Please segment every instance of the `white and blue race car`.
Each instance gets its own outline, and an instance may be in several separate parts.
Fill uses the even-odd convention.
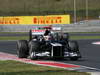
[[[17,54],[19,58],[24,58],[37,59],[44,58],[44,57],[56,59],[63,59],[70,58],[72,60],[79,60],[77,59],[81,58],[81,56],[78,45],[77,41],[73,41],[69,40],[69,36],[68,33],[66,33],[58,32],[62,29],[59,27],[51,27],[47,26],[45,27],[40,27],[32,28],[34,29],[30,30],[29,35],[29,41],[25,40],[19,40],[17,43]]]

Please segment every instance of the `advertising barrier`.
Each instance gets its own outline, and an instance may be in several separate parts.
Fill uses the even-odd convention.
[[[14,25],[15,24],[28,25],[35,25],[33,24],[37,25],[50,24],[70,24],[70,15],[49,15],[45,16],[14,16],[10,17],[12,16],[8,17],[0,17],[0,25],[3,25],[1,24],[5,25],[10,24]]]

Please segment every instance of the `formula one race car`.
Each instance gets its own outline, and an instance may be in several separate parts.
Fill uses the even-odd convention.
[[[17,43],[17,54],[19,58],[29,58],[34,60],[46,57],[49,58],[57,59],[61,59],[70,58],[72,60],[79,60],[77,59],[81,58],[81,56],[78,45],[77,41],[71,41],[70,42],[68,33],[57,32],[57,30],[60,30],[60,27],[56,28],[58,27],[37,27],[35,28],[31,30],[30,29],[29,36],[29,41],[25,40],[19,40]]]

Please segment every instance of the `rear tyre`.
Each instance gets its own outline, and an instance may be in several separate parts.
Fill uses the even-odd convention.
[[[19,40],[17,43],[17,56],[20,58],[27,58],[29,52],[28,51],[28,44],[27,40]]]
[[[54,40],[58,41],[60,38],[58,33],[55,33],[53,37],[54,39]]]
[[[69,38],[69,34],[67,33],[63,33],[62,37],[64,38],[62,39],[68,42]]]
[[[77,57],[71,57],[70,60],[75,61],[79,60],[78,59]]]
[[[69,34],[67,33],[55,33],[54,35],[54,39],[59,40],[64,40],[64,41],[68,42],[69,38]]]

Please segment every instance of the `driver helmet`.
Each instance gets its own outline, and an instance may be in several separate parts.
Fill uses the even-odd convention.
[[[51,36],[49,35],[45,36],[44,35],[44,40],[47,41],[51,40]]]

